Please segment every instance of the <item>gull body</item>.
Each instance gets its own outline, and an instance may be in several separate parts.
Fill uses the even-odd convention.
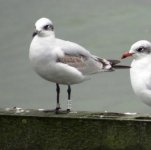
[[[47,18],[40,18],[35,24],[35,28],[36,28],[35,32],[33,34],[33,39],[30,46],[29,55],[30,60],[35,71],[43,78],[49,81],[56,83],[57,99],[57,103],[56,110],[59,110],[60,108],[59,98],[60,90],[59,84],[64,84],[68,86],[68,102],[71,101],[71,89],[70,85],[80,83],[88,79],[90,79],[90,75],[106,71],[113,71],[113,66],[115,67],[118,62],[119,64],[119,61],[115,60],[111,60],[109,61],[105,59],[103,59],[91,54],[90,52],[83,47],[77,44],[72,42],[59,39],[55,37],[54,27],[52,21]],[[69,105],[68,103],[68,109],[66,110],[70,110]]]
[[[123,58],[130,57],[128,56],[133,56],[134,59],[133,60],[131,64],[130,75],[130,76],[132,87],[136,95],[146,104],[150,106],[151,106],[151,44],[150,42],[145,40],[142,40],[137,42],[132,45],[129,52],[125,52],[123,56]]]
[[[30,47],[30,52],[29,56],[32,64],[35,70],[39,75],[45,79],[56,83],[63,84],[75,84],[83,81],[89,78],[88,76],[91,74],[97,73],[102,71],[106,71],[112,68],[110,62],[104,59],[102,59],[102,63],[98,61],[97,57],[90,54],[91,53],[81,46],[75,43],[69,41],[65,41],[60,39],[55,38],[55,36],[54,32],[50,31],[48,31],[52,33],[51,34],[46,36],[35,36],[32,41]]]
[[[91,54],[82,47],[71,42],[65,41],[58,39],[53,38],[55,37],[47,37],[39,38],[37,35],[33,40],[31,44],[30,51],[30,59],[35,70],[40,76],[49,81],[50,81],[61,84],[75,84],[83,81],[89,78],[88,75],[102,71],[102,67],[91,55]],[[69,64],[64,63],[63,61],[68,61]],[[80,49],[81,50],[80,52],[76,51]],[[62,60],[64,59],[70,59],[68,60]],[[108,68],[111,68],[110,64]],[[77,68],[73,67],[76,66]],[[83,60],[86,59],[88,60]]]

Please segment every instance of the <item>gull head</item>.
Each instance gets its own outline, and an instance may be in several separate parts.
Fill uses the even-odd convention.
[[[132,45],[129,51],[124,53],[122,57],[122,59],[126,58],[130,56],[134,56],[134,59],[139,59],[144,58],[144,57],[149,55],[150,53],[151,55],[151,43],[149,41],[145,40],[142,40],[138,41]]]
[[[36,21],[35,26],[35,32],[33,33],[33,37],[36,36],[44,37],[48,36],[52,36],[50,35],[54,34],[54,27],[52,21],[47,18],[40,18],[40,19]]]

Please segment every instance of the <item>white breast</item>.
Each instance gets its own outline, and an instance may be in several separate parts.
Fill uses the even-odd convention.
[[[132,68],[130,70],[130,75],[132,87],[136,95],[142,100],[143,100],[144,104],[145,102],[146,104],[151,106],[151,65],[147,62],[150,62],[151,61],[150,58],[144,58],[146,59],[137,60],[133,60],[132,64],[131,65]]]
[[[75,68],[61,63],[56,63],[56,59],[59,55],[60,56],[64,55],[63,51],[61,51],[59,47],[56,47],[54,42],[50,41],[45,40],[47,39],[38,38],[34,38],[31,44],[30,49],[29,57],[33,67],[36,72],[43,78],[52,82],[63,84],[75,84],[84,81],[86,78],[82,73]]]

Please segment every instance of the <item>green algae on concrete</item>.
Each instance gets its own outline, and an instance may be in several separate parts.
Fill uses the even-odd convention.
[[[1,108],[0,113],[0,150],[135,150],[133,149],[142,150],[151,150],[151,123],[150,116],[140,116],[139,114],[131,115],[104,112],[102,113],[97,113],[83,112],[64,114],[45,113],[41,111],[35,110],[24,110],[19,112],[14,109],[5,110]]]

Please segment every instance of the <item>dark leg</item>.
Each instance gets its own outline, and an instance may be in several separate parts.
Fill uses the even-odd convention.
[[[68,91],[67,89],[68,95],[68,109],[66,110],[62,110],[61,112],[60,108],[61,110],[60,105],[60,100],[59,102],[60,94],[60,88],[58,83],[56,83],[56,90],[57,94],[56,105],[56,109],[54,110],[45,110],[43,111],[47,113],[50,112],[55,112],[57,114],[64,114],[70,112],[71,106],[71,102],[70,98],[71,94],[71,89],[69,84],[68,89]]]
[[[60,97],[60,88],[58,83],[56,83],[56,86],[57,98],[56,110],[57,112],[60,108],[59,95]]]
[[[70,112],[71,106],[71,88],[69,84],[68,87],[67,91],[68,95],[67,108],[67,112]]]
[[[68,94],[68,100],[72,99],[71,98],[71,88],[69,84],[68,86],[67,92]]]

